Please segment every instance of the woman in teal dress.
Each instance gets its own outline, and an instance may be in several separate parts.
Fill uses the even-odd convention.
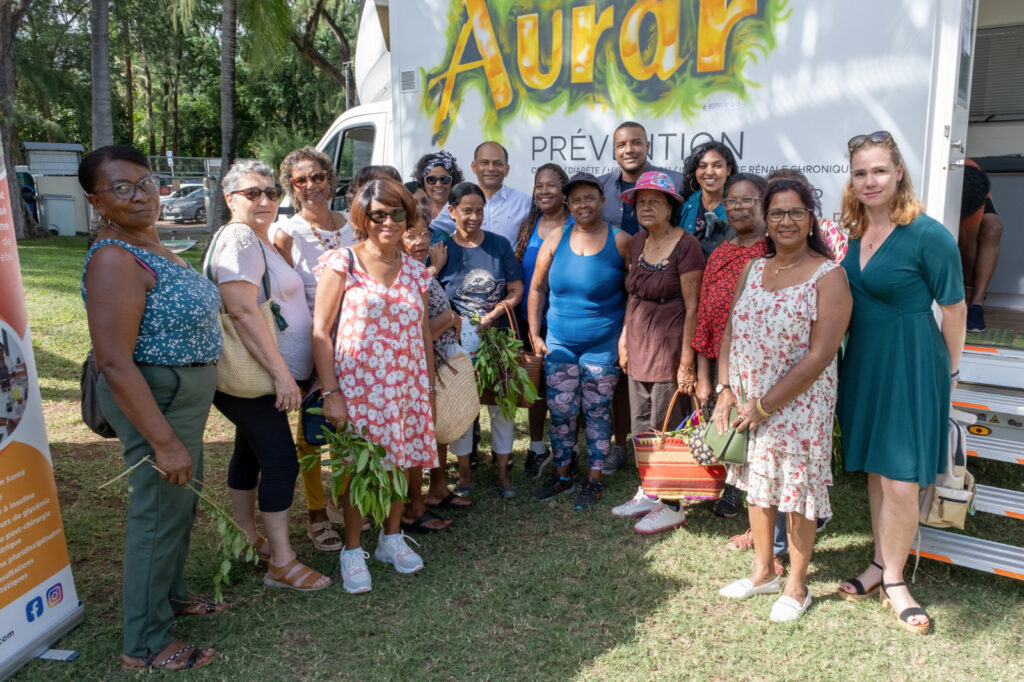
[[[955,239],[942,225],[924,214],[891,133],[881,131],[849,140],[851,176],[843,195],[841,223],[850,235],[849,250],[843,262],[854,300],[848,343],[840,374],[838,408],[847,471],[866,471],[874,542],[874,561],[858,577],[844,581],[837,594],[848,601],[864,601],[880,591],[882,604],[894,608],[899,625],[914,633],[927,633],[931,625],[928,615],[911,596],[903,580],[903,570],[918,527],[918,487],[931,484],[944,467],[951,389],[959,375],[957,368],[967,328],[961,265]],[[941,329],[936,323],[932,311],[933,300],[941,309]]]

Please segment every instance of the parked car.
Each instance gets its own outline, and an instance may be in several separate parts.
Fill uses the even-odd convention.
[[[163,204],[162,211],[162,218],[167,221],[182,222],[191,222],[205,223],[207,219],[206,200],[210,195],[209,191],[201,189],[186,196],[170,199]]]
[[[174,199],[189,196],[203,189],[203,185],[191,183],[189,184],[182,184],[178,190],[173,192],[167,196],[160,196],[160,202],[161,206],[171,199]]]

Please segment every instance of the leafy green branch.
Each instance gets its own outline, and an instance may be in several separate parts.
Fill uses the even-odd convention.
[[[523,351],[523,344],[510,329],[498,329],[492,326],[485,328],[479,328],[481,317],[474,314],[471,318],[471,323],[479,329],[480,344],[476,356],[477,389],[480,396],[488,389],[494,392],[496,406],[501,408],[502,416],[509,421],[513,420],[520,400],[534,401],[539,398],[537,391],[520,362]]]
[[[304,470],[316,469],[326,463],[332,473],[331,490],[333,499],[336,505],[341,494],[348,490],[349,500],[357,508],[362,516],[371,518],[376,526],[381,527],[389,514],[393,503],[407,500],[408,485],[403,471],[390,463],[383,447],[366,439],[367,430],[364,425],[358,433],[350,422],[342,429],[332,430],[326,426],[322,427],[327,441],[329,459],[323,461],[320,452],[305,455],[300,461]],[[323,414],[322,408],[312,408],[307,411],[312,414]]]

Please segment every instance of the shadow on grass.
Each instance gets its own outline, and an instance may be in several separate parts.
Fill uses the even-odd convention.
[[[38,376],[46,377],[48,381],[40,384],[40,396],[45,401],[79,401],[81,396],[77,387],[81,372],[81,367],[88,349],[83,349],[82,358],[76,361],[37,346],[33,350]],[[53,379],[67,381],[73,381],[76,388],[56,388],[50,385]]]

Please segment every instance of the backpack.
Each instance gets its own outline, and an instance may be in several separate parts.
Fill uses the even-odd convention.
[[[966,428],[951,417],[949,421],[947,459],[945,472],[937,477],[934,483],[921,489],[919,497],[920,523],[934,527],[963,529],[967,514],[974,512],[975,483],[974,476],[966,469]]]

